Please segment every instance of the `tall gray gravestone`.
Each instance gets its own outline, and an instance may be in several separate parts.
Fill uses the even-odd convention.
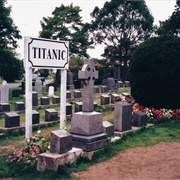
[[[71,71],[69,70],[67,73],[67,90],[73,90],[74,88],[73,79],[73,75]]]
[[[9,87],[8,83],[4,80],[1,85],[1,97],[0,102],[3,103],[8,103],[9,101]]]
[[[130,103],[119,101],[121,102],[117,102],[115,103],[114,118],[114,126],[115,130],[122,132],[125,131],[132,129],[132,105]]]
[[[98,77],[98,73],[95,69],[93,60],[85,60],[82,69],[78,74],[79,78],[83,81],[83,93],[82,112],[77,112],[73,114],[72,119],[71,125],[70,132],[73,136],[73,146],[79,148],[80,148],[87,152],[96,150],[110,144],[110,138],[108,138],[106,133],[103,133],[102,114],[94,111],[94,82]]]
[[[38,96],[39,99],[42,95],[42,82],[40,78],[38,77],[36,81],[35,82],[35,91],[37,92]]]

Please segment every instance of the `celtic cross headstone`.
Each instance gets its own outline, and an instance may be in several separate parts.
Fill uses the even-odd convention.
[[[82,68],[83,69],[79,71],[78,75],[79,79],[83,80],[83,100],[82,111],[85,112],[90,112],[94,111],[94,83],[95,79],[98,79],[98,71],[95,70],[94,61],[90,60],[85,60],[85,62]]]

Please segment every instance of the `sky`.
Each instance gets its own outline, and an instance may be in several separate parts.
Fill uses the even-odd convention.
[[[84,22],[90,22],[90,13],[94,10],[95,6],[97,6],[101,9],[106,1],[107,0],[7,0],[7,6],[12,6],[12,10],[10,15],[12,18],[15,24],[18,28],[20,31],[23,38],[21,38],[23,39],[18,41],[19,49],[18,47],[16,51],[20,54],[20,58],[23,59],[24,57],[24,36],[38,37],[39,33],[41,30],[40,22],[44,16],[45,17],[52,16],[52,13],[55,8],[61,6],[61,4],[68,5],[72,4],[73,2],[73,6],[80,6],[81,10],[83,11],[79,14],[81,15]],[[146,3],[155,20],[154,24],[159,25],[159,21],[163,21],[167,19],[171,16],[172,12],[174,11],[174,7],[176,3],[176,0],[146,0]],[[98,45],[93,49],[91,49],[87,51],[89,54],[91,58],[102,58],[100,54],[103,54],[104,49],[104,45]]]

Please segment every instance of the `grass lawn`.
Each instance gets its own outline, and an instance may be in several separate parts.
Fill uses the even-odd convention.
[[[147,128],[145,127],[138,131],[134,133],[129,134],[125,136],[120,140],[119,140],[107,147],[102,150],[97,151],[93,157],[91,161],[85,158],[80,159],[77,164],[71,165],[60,166],[57,172],[46,170],[48,171],[40,172],[36,171],[36,167],[27,166],[24,164],[23,166],[16,163],[7,163],[6,161],[8,154],[8,152],[12,150],[12,145],[21,146],[25,145],[25,143],[23,144],[24,139],[24,135],[12,134],[5,138],[1,137],[0,140],[1,144],[0,155],[0,177],[15,177],[18,179],[53,179],[67,179],[71,179],[71,173],[87,169],[90,166],[96,163],[104,161],[108,159],[129,148],[133,148],[141,146],[147,146],[154,145],[161,142],[180,142],[180,119],[171,121],[158,125],[152,126]],[[43,127],[47,129],[52,128],[58,128],[58,124],[54,123],[51,127]]]

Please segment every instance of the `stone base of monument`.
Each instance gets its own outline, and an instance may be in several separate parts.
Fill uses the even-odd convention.
[[[111,142],[106,133],[103,133],[102,116],[102,114],[97,112],[93,112],[80,112],[74,113],[72,119],[70,132],[73,136],[73,142],[72,140],[73,147],[80,148],[87,152],[96,150],[104,147],[105,146],[110,144]]]
[[[63,154],[60,154],[47,152],[40,154],[39,154],[38,158],[37,169],[38,171],[42,171],[47,170],[47,169],[56,171],[58,170],[58,166],[67,164],[71,164],[76,163],[77,159],[82,155],[83,151],[82,149],[75,148],[71,148],[73,149]]]

